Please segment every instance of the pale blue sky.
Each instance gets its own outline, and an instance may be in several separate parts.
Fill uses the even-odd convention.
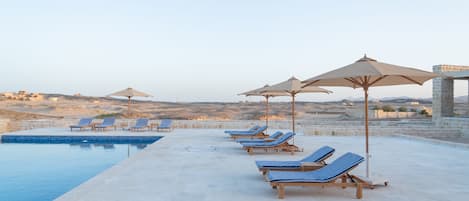
[[[424,0],[406,1],[402,0],[386,1],[276,1],[272,0],[258,1],[253,0],[221,1],[84,1],[2,1],[0,11],[0,91],[16,91],[22,89],[36,92],[81,93],[85,95],[102,96],[123,88],[130,86],[155,95],[154,100],[167,101],[230,101],[247,100],[235,94],[271,83],[283,81],[294,75],[302,80],[354,62],[366,52],[369,56],[384,62],[431,70],[432,64],[454,64],[469,65],[468,47],[469,43],[469,1],[434,1]],[[413,86],[386,87],[371,89],[371,97],[399,96],[431,97],[431,81],[423,87]],[[331,95],[300,95],[299,99],[312,101],[337,100],[348,97],[362,97],[362,91],[348,88],[328,88],[336,92]],[[456,95],[467,95],[467,82],[457,82]]]

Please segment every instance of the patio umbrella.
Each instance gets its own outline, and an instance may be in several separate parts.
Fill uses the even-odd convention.
[[[113,93],[107,96],[116,96],[127,97],[128,99],[128,111],[126,112],[130,113],[130,108],[131,98],[134,97],[150,97],[152,96],[143,92],[141,92],[129,87],[129,88]]]
[[[422,85],[427,80],[437,77],[437,74],[417,69],[378,62],[377,60],[370,58],[365,55],[364,57],[349,65],[343,67],[303,81],[304,87],[313,86],[340,86],[356,88],[363,88],[364,92],[364,101],[365,141],[366,145],[365,146],[367,163],[366,168],[366,177],[370,178],[369,167],[369,145],[368,137],[369,139],[368,118],[368,88],[375,86],[386,86],[412,84]]]
[[[306,87],[302,87],[301,81],[294,77],[291,77],[291,78],[285,81],[271,86],[264,89],[263,88],[262,94],[277,93],[285,93],[292,97],[291,105],[292,115],[292,131],[295,132],[295,98],[297,94],[302,93],[332,93],[331,91],[318,87],[312,86]]]
[[[289,94],[280,92],[264,93],[262,93],[269,85],[266,84],[265,86],[260,88],[249,91],[248,91],[237,95],[254,96],[263,96],[265,99],[266,108],[265,115],[266,125],[268,128],[268,124],[269,106],[269,98],[276,96],[289,96]]]

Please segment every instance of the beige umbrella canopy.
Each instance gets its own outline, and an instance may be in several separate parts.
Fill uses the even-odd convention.
[[[128,111],[126,112],[130,113],[130,102],[132,97],[152,97],[152,96],[143,92],[141,92],[129,87],[129,88],[116,92],[113,93],[108,95],[109,96],[116,96],[127,97],[128,99]]]
[[[340,86],[356,88],[363,88],[364,92],[365,127],[366,149],[367,166],[366,169],[366,177],[369,178],[369,152],[368,139],[369,135],[368,122],[368,91],[369,87],[378,86],[386,86],[412,84],[422,85],[427,80],[437,77],[438,75],[434,73],[412,68],[383,63],[379,62],[374,59],[370,58],[365,55],[364,57],[349,65],[343,67],[303,81],[305,88],[309,86]]]
[[[289,96],[289,94],[287,93],[281,92],[263,93],[265,89],[269,87],[270,86],[266,84],[266,85],[260,88],[249,91],[239,94],[237,95],[254,96],[263,96],[265,99],[266,109],[265,114],[266,126],[268,126],[269,105],[269,98],[277,96]]]
[[[273,85],[262,90],[262,94],[277,93],[286,93],[287,95],[292,97],[292,107],[291,105],[292,113],[292,131],[295,132],[295,98],[298,93],[332,93],[331,91],[318,87],[312,86],[306,87],[302,87],[301,81],[294,77],[291,77],[291,78],[283,82]]]

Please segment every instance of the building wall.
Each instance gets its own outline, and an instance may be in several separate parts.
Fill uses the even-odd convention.
[[[439,77],[433,79],[433,99],[432,108],[433,114],[432,116],[434,121],[439,121],[440,118],[447,117],[451,117],[455,114],[453,113],[454,107],[454,81],[450,78]],[[448,72],[467,71],[469,70],[469,66],[445,65],[434,65],[433,68],[433,72],[437,73]]]

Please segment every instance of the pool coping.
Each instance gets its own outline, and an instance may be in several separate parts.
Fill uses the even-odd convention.
[[[59,135],[2,135],[0,138],[0,143],[36,143],[53,144],[76,143],[109,143],[116,144],[139,143],[152,143],[162,138],[162,136],[107,136],[85,135],[81,136]]]

